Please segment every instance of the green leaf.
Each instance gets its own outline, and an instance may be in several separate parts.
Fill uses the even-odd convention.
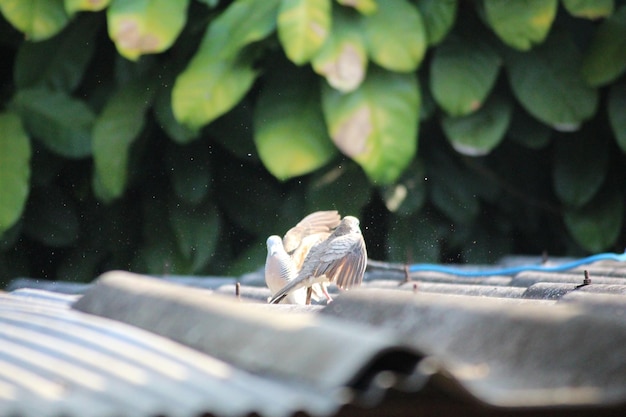
[[[261,92],[255,110],[255,133],[254,140],[261,160],[270,173],[280,180],[284,180],[314,171],[325,164],[336,155],[336,151],[325,129],[323,114],[320,107],[319,92],[315,80],[299,71],[275,71]]]
[[[45,41],[35,42],[23,42],[18,50],[14,67],[14,80],[18,89],[22,89],[34,87],[45,87],[55,90],[61,90],[67,92],[71,92],[78,86],[91,59],[95,50],[95,36],[100,26],[93,15],[79,18],[58,35]]]
[[[483,0],[485,8],[487,22],[502,41],[508,45],[519,50],[527,51],[535,44],[543,42],[549,32],[558,8],[558,0],[527,0],[510,2],[499,0]]]
[[[605,180],[609,166],[608,150],[607,144],[591,135],[583,132],[566,137],[562,137],[555,141],[554,168],[553,181],[557,197],[567,206],[580,207],[588,203],[598,191]]]
[[[364,31],[369,55],[373,62],[388,70],[400,72],[408,72],[416,70],[423,59],[427,46],[426,33],[421,16],[417,8],[405,0],[386,0],[384,6],[379,8],[377,12],[363,18]]]
[[[63,0],[0,0],[0,11],[11,24],[20,31],[24,33],[27,39],[33,41],[40,41],[52,37],[63,29],[69,20],[64,8]]]
[[[412,74],[401,74],[389,72],[373,67],[361,87],[352,93],[344,94],[325,86],[322,91],[322,102],[325,119],[333,142],[345,155],[353,159],[364,169],[371,181],[382,185],[391,183],[398,179],[415,155],[417,147],[417,139],[420,104],[420,93],[416,77]]]
[[[626,68],[626,22],[626,5],[619,8],[615,14],[607,19],[598,27],[593,36],[591,43],[586,51],[582,65],[582,73],[587,82],[593,86],[600,86],[605,85],[615,80],[623,73]]]
[[[463,154],[474,156],[478,156],[485,155],[492,151],[502,140],[511,120],[512,112],[512,106],[509,100],[504,99],[496,95],[492,95],[483,108],[474,113],[467,116],[459,117],[444,117],[442,121],[442,126],[445,133],[455,150]]]
[[[33,187],[32,192],[24,216],[24,222],[23,229],[25,234],[38,241],[46,245],[54,247],[65,247],[69,246],[77,240],[80,232],[77,209],[74,203],[57,185],[41,188]]]
[[[426,200],[426,187],[424,178],[426,177],[425,168],[424,164],[418,160],[409,166],[397,183],[382,188],[382,197],[386,207],[391,212],[399,216],[407,217],[415,213],[422,208]]]
[[[614,6],[614,0],[562,0],[563,5],[565,8],[572,16],[590,19],[596,19],[610,16],[613,12]]]
[[[79,11],[100,11],[104,9],[109,5],[112,0],[64,0],[65,9],[68,14],[71,15]]]
[[[185,25],[189,0],[137,0],[133,1],[121,0],[113,0],[107,11],[108,34],[114,42],[120,55],[130,60],[137,60],[141,55],[161,52],[167,49],[173,44]]]
[[[277,8],[280,0],[257,1],[253,0],[236,0],[213,22],[205,34],[198,50],[186,69],[177,77],[172,94],[172,106],[175,118],[193,130],[197,130],[231,109],[241,100],[256,78],[256,71],[251,67],[251,63],[243,58],[239,59],[237,55],[244,46],[268,36],[275,28]]]
[[[56,92],[41,88],[19,90],[14,98],[13,104],[24,121],[25,127],[29,133],[44,144],[50,150],[60,155],[70,158],[83,158],[91,155],[91,131],[95,117],[90,108],[82,101],[73,98],[62,92]]]
[[[210,152],[206,142],[200,141],[196,141],[186,146],[176,146],[172,145],[168,148],[166,165],[171,175],[171,179],[175,193],[179,199],[191,205],[197,205],[208,195],[212,181],[210,169]]]
[[[447,113],[453,116],[463,116],[475,111],[482,107],[497,78],[501,61],[495,51],[483,40],[471,37],[461,38],[455,35],[450,35],[440,46],[435,49],[430,69],[430,82],[431,90],[436,101]]]
[[[153,89],[146,86],[147,82],[143,80],[139,80],[129,85],[121,86],[109,99],[96,121],[93,132],[94,181],[99,199],[108,202],[121,196],[126,188],[128,170],[128,159],[131,146],[143,129],[145,118],[145,114],[151,104],[153,95]]]
[[[337,3],[347,7],[352,7],[364,15],[369,15],[379,10],[377,5],[376,0],[337,0]]]
[[[505,62],[513,92],[524,108],[534,117],[558,130],[576,130],[581,123],[589,119],[595,114],[598,104],[598,92],[593,88],[588,86],[578,70],[581,60],[581,55],[571,39],[558,33],[549,37],[544,44],[527,53],[513,52],[507,55]]]
[[[622,151],[626,153],[626,83],[623,82],[610,87],[608,99],[608,111],[609,121],[613,131],[617,143]]]
[[[330,86],[339,91],[346,92],[354,91],[362,82],[365,77],[368,62],[366,49],[359,22],[356,18],[340,8],[333,8],[333,29],[320,50],[312,59],[312,65],[315,72],[323,76]]]
[[[331,21],[331,0],[282,0],[278,13],[277,24],[278,36],[288,58],[297,65],[301,65],[309,61],[322,46],[330,31]]]
[[[240,53],[242,48],[252,43],[265,38],[275,30],[278,10],[281,0],[268,0],[264,1],[250,0],[236,0],[211,23],[203,38],[199,51],[206,60],[228,57],[232,58]]]
[[[587,250],[593,253],[601,252],[611,247],[616,241],[622,229],[624,213],[624,197],[617,189],[607,190],[584,207],[566,210],[564,214],[565,225],[577,243]]]
[[[350,161],[343,161],[343,163],[335,165],[324,171],[316,173],[311,179],[307,188],[305,201],[306,205],[306,212],[310,212],[333,209],[338,210],[342,215],[346,215],[350,214],[358,216],[362,209],[371,200],[371,186],[363,172],[356,164]]]
[[[180,204],[176,204],[171,207],[169,214],[169,220],[175,236],[179,251],[190,263],[191,267],[189,273],[196,273],[208,263],[214,253],[218,241],[220,226],[218,213],[215,207],[204,205],[196,207],[190,207]]]
[[[458,7],[458,0],[417,0],[416,3],[422,17],[429,45],[433,46],[441,42],[446,36],[454,24]]]
[[[257,75],[256,70],[235,60],[212,61],[209,56],[204,63],[200,63],[197,56],[182,74],[178,75],[172,94],[172,108],[176,119],[193,131],[197,131],[202,127],[233,108],[243,97],[252,85]]]
[[[31,147],[29,138],[24,130],[20,119],[15,113],[0,113],[0,130],[2,134],[0,141],[0,237],[19,220],[29,193]]]

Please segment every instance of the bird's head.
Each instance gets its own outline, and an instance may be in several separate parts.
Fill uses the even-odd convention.
[[[360,222],[356,217],[350,216],[346,216],[342,219],[340,224],[335,231],[337,235],[341,235],[351,233],[360,233],[360,229],[359,226]]]
[[[269,256],[273,256],[275,254],[282,248],[283,244],[281,237],[276,235],[271,235],[273,236],[269,236],[266,242],[268,253]]]

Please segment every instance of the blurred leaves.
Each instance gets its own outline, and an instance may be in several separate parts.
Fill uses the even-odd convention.
[[[309,61],[320,48],[329,34],[331,23],[331,0],[283,0],[280,5],[277,21],[277,29],[279,38],[287,56],[294,63],[300,65]]]
[[[373,182],[385,185],[396,180],[411,161],[417,149],[417,133],[419,116],[420,96],[419,88],[415,75],[391,73],[378,68],[372,68],[364,82],[359,89],[351,93],[343,94],[326,86],[322,91],[322,103],[324,114],[332,140],[342,153],[359,163]]]
[[[452,116],[462,116],[478,110],[483,104],[495,82],[499,71],[500,59],[494,50],[482,39],[462,37],[453,33],[435,50],[430,69],[430,87],[434,98],[439,106]]]
[[[83,158],[91,155],[91,132],[95,119],[93,111],[82,101],[62,92],[58,92],[42,88],[20,89],[14,98],[13,105],[22,118],[26,129],[33,137],[39,140],[50,150],[62,156],[69,158]]]
[[[611,16],[600,25],[595,33],[587,50],[583,61],[582,72],[588,83],[594,86],[604,85],[615,80],[626,68],[626,55],[623,50],[626,50],[626,4],[619,8],[615,14]]]
[[[594,115],[598,105],[598,92],[593,88],[588,86],[582,77],[579,70],[582,58],[580,51],[569,37],[562,33],[553,35],[543,44],[526,53],[510,51],[506,59],[506,65],[512,89],[516,97],[527,111],[536,118],[558,130],[577,130],[580,124]]]
[[[523,51],[529,51],[533,45],[542,43],[548,34],[556,14],[558,6],[558,0],[528,0],[516,2],[504,2],[500,0],[483,0],[487,22],[502,41],[513,48]]]
[[[460,117],[444,117],[442,121],[442,127],[448,139],[456,151],[460,153],[472,156],[476,156],[485,155],[492,151],[502,140],[511,120],[512,108],[510,101],[497,95],[493,95],[485,105],[479,110],[469,115]]]
[[[12,113],[0,113],[0,127],[3,137],[0,141],[0,202],[0,237],[19,219],[25,205],[29,190],[31,146],[29,138],[23,128],[19,117]]]
[[[0,0],[0,11],[4,16],[12,25],[25,34],[28,39],[34,41],[38,41],[47,39],[53,36],[63,29],[70,19],[65,10],[63,0]]]
[[[107,9],[107,19],[109,35],[116,45],[118,52],[124,57],[131,60],[137,60],[140,55],[162,52],[171,46],[181,31],[186,21],[187,7],[190,0],[136,0],[132,1],[118,0],[112,0],[111,5]]]
[[[307,71],[291,71],[289,78],[282,75],[286,72],[275,69],[261,93],[257,102],[255,118],[255,142],[259,155],[265,166],[276,178],[283,180],[309,173],[321,167],[335,155],[336,151],[324,127],[324,119],[320,105],[319,94],[314,78]]]
[[[263,265],[267,235],[282,234],[310,211],[331,209],[360,217],[371,258],[415,262],[489,262],[509,252],[569,254],[625,247],[623,192],[626,181],[626,60],[624,52],[626,4],[609,0],[546,0],[461,2],[456,0],[267,0],[201,1],[124,0],[0,0],[4,26],[0,132],[0,282],[16,275],[87,280],[110,268],[158,274],[241,274]]]
[[[94,181],[96,193],[101,200],[107,202],[120,197],[125,190],[128,174],[128,159],[131,146],[143,129],[146,112],[150,105],[154,94],[154,88],[144,80],[139,80],[129,85],[121,86],[107,102],[102,112],[98,117],[93,130]]]

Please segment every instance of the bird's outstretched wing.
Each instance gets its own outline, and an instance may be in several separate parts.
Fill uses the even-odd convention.
[[[319,256],[319,261],[312,275],[325,275],[329,281],[334,282],[340,289],[347,289],[355,286],[360,285],[365,271],[367,260],[367,255],[365,243],[361,234],[352,233],[350,234],[338,237],[332,240],[326,248]],[[298,279],[301,275],[302,274],[298,274]]]
[[[298,248],[303,240],[308,236],[320,233],[329,233],[340,224],[340,216],[336,210],[332,210],[330,211],[319,211],[308,215],[286,233],[283,239],[283,244],[287,253],[291,254]]]

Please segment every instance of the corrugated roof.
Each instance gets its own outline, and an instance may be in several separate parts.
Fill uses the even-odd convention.
[[[536,415],[540,413],[608,415],[626,411],[626,267],[620,262],[605,261],[586,266],[592,283],[583,286],[583,269],[564,273],[522,272],[514,276],[467,278],[431,272],[414,272],[407,277],[402,271],[369,271],[362,289],[338,294],[330,305],[301,306],[267,305],[268,290],[263,287],[262,273],[216,280],[187,277],[167,277],[170,282],[118,272],[104,274],[94,285],[80,287],[55,282],[55,292],[20,288],[48,285],[28,279],[15,280],[10,293],[0,294],[0,415],[48,416],[192,416],[204,414],[226,416],[351,415],[453,415],[459,412],[474,415]],[[233,297],[239,281],[240,299]]]

